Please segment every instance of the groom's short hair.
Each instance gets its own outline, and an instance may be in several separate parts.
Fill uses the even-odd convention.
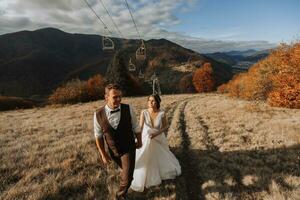
[[[120,90],[121,92],[121,88],[120,85],[119,85],[115,83],[110,83],[112,84],[108,84],[105,88],[105,94],[108,94],[110,90],[115,89],[116,90]]]

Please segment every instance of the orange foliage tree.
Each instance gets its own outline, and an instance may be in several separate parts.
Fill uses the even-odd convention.
[[[209,92],[213,90],[215,82],[213,76],[213,70],[210,63],[205,63],[204,65],[195,71],[192,81],[195,88],[197,92]]]
[[[273,54],[277,56],[278,61],[274,67],[277,73],[271,79],[273,83],[274,88],[268,95],[268,101],[270,105],[275,106],[285,107],[292,108],[300,108],[300,42],[292,46],[283,45]]]
[[[218,89],[219,91],[228,92],[232,96],[253,100],[266,100],[270,105],[291,108],[300,108],[300,42],[293,45],[287,45],[283,44],[275,50],[266,58],[253,65],[248,71],[247,73],[240,74],[236,76],[227,84]]]
[[[105,86],[106,82],[104,78],[99,74],[94,76],[87,81],[87,84],[88,94],[90,98],[90,100],[96,100],[100,98],[103,98],[105,90]]]
[[[82,81],[78,79],[71,80],[64,85],[59,87],[51,94],[49,98],[49,102],[52,104],[65,104],[69,103],[71,104],[81,102],[86,102],[96,100],[102,98],[103,98],[104,94],[105,83],[106,83],[105,79],[100,75],[95,75],[95,76],[91,78],[87,81]]]
[[[88,101],[88,97],[87,86],[86,81],[82,81],[78,79],[73,79],[75,80],[71,80],[64,85],[60,87],[59,87],[50,95],[49,99],[48,99],[51,104],[66,104],[70,103],[71,104],[80,102],[84,102]]]

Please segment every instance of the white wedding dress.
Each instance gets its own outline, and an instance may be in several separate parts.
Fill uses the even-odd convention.
[[[177,176],[181,174],[181,167],[177,159],[169,149],[167,139],[164,133],[161,134],[152,139],[149,136],[149,134],[160,129],[162,125],[162,119],[165,112],[160,110],[152,125],[150,115],[148,110],[143,110],[144,119],[144,123],[142,133],[142,147],[136,150],[136,157],[134,174],[134,178],[130,186],[132,190],[141,192],[144,191],[144,187],[149,188],[147,187],[158,185],[164,180],[169,179],[173,179]]]

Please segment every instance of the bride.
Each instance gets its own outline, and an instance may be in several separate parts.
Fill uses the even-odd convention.
[[[130,186],[133,191],[143,192],[145,187],[155,186],[161,184],[162,180],[171,179],[175,179],[175,177],[181,174],[181,168],[179,162],[169,149],[167,139],[164,133],[167,129],[167,123],[166,116],[164,111],[160,110],[160,104],[161,100],[158,95],[152,95],[148,97],[148,109],[142,110],[140,117],[140,125],[142,129],[142,142],[143,146],[139,149],[136,150],[136,158],[134,174],[134,178]]]

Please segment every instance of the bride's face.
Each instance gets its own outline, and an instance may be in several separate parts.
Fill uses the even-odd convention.
[[[153,109],[157,108],[157,104],[154,97],[150,96],[152,97],[149,97],[148,102],[148,108],[155,108]]]

